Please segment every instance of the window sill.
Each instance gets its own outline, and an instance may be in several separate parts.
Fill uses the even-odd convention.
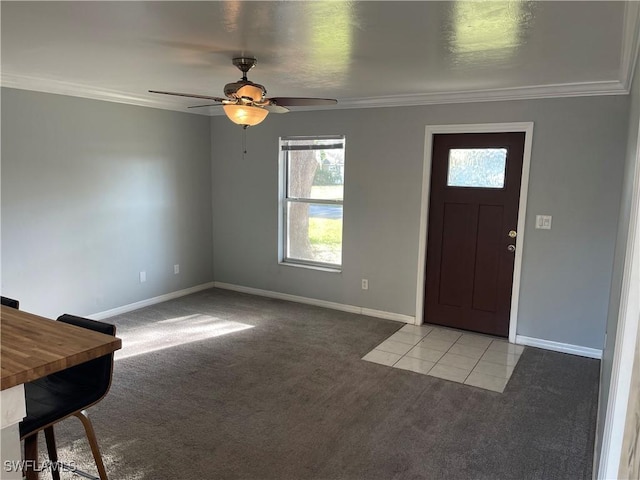
[[[300,268],[302,268],[320,271],[332,273],[342,273],[342,269],[338,267],[332,267],[313,265],[281,261],[280,260],[279,265],[282,266]]]

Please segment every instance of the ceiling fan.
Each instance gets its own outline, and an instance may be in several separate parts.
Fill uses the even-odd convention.
[[[265,119],[269,112],[276,113],[285,113],[290,110],[286,107],[332,105],[337,103],[336,99],[288,97],[282,97],[266,98],[267,91],[263,85],[251,82],[247,78],[247,72],[257,64],[256,58],[248,57],[233,58],[232,62],[242,73],[242,78],[238,81],[225,85],[224,93],[227,98],[194,94],[162,91],[148,90],[152,93],[210,100],[218,103],[193,106],[187,108],[195,108],[222,105],[226,115],[231,121],[244,127],[257,125]]]

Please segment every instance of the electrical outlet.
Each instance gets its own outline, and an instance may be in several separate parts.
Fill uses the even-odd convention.
[[[362,279],[362,289],[364,290],[368,290],[369,286],[368,281],[368,279]]]
[[[174,266],[174,274],[179,274],[180,272],[180,266],[181,265],[177,264],[175,265]]]
[[[139,279],[140,283],[142,283],[146,282],[146,273],[145,271],[141,271],[139,274]]]

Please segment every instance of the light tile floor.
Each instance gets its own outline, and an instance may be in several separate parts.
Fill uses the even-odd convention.
[[[502,393],[524,349],[523,346],[508,343],[505,339],[429,325],[406,325],[362,358],[367,361],[407,370]]]

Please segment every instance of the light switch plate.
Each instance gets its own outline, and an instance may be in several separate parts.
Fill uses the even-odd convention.
[[[537,215],[536,218],[536,229],[545,229],[549,230],[551,229],[552,221],[552,216],[550,215]]]

